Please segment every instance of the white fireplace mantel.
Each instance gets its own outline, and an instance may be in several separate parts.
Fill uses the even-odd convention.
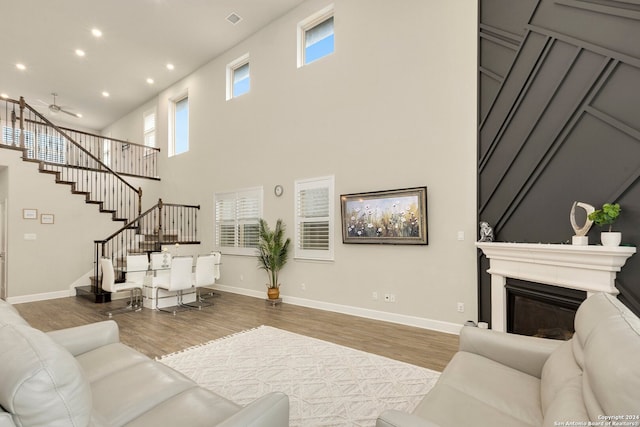
[[[590,294],[597,292],[615,294],[619,292],[615,286],[615,277],[630,256],[636,252],[636,248],[623,246],[611,247],[590,245],[586,246],[554,244],[509,243],[500,242],[477,242],[476,246],[481,249],[489,260],[490,266],[487,272],[491,274],[492,329],[505,331],[506,327],[506,309],[507,305],[505,284],[508,277],[555,286],[586,291]]]

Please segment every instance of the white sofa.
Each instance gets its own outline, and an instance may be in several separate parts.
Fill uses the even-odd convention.
[[[616,298],[606,294],[596,294],[584,301],[578,309],[575,319],[575,334],[568,342],[516,335],[465,326],[460,335],[460,349],[445,369],[435,386],[411,414],[387,410],[377,419],[377,427],[401,426],[406,427],[464,426],[487,427],[579,426],[600,425],[640,426],[640,320]]]
[[[185,426],[248,426],[287,427],[289,422],[289,401],[287,396],[281,393],[268,394],[243,408],[201,387],[183,375],[119,342],[118,326],[113,320],[47,333],[31,328],[11,305],[0,299],[0,427],[17,426]]]

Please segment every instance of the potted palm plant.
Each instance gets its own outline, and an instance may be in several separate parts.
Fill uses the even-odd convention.
[[[284,238],[285,227],[281,219],[277,220],[275,227],[272,231],[264,219],[259,219],[259,235],[258,250],[259,268],[264,269],[267,273],[269,280],[267,285],[268,290],[267,294],[269,299],[279,299],[279,290],[280,284],[278,279],[279,271],[283,268],[287,261],[290,242],[289,238]]]
[[[605,246],[618,246],[621,241],[621,232],[612,232],[612,225],[617,219],[621,211],[620,206],[617,202],[616,204],[604,203],[601,209],[596,210],[588,215],[588,219],[593,221],[597,225],[602,227],[608,225],[608,231],[601,232],[601,243]]]

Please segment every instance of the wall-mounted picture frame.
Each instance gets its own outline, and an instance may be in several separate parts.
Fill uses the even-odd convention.
[[[36,220],[38,217],[38,213],[37,209],[32,209],[27,208],[23,209],[23,219]]]
[[[428,245],[427,196],[427,186],[402,189],[349,194],[341,195],[341,207],[343,243],[370,244],[421,245]]]
[[[40,219],[41,224],[54,224],[55,217],[54,214],[43,214],[45,213],[41,214]]]

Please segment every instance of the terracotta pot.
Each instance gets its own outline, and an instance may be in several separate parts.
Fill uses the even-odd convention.
[[[267,294],[269,299],[278,299],[279,297],[279,288],[268,288]]]

